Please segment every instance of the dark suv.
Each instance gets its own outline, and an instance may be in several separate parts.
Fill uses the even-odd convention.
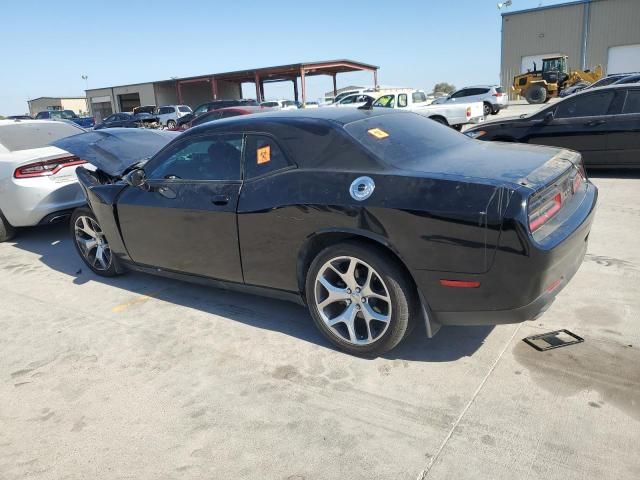
[[[177,127],[187,124],[200,115],[207,112],[223,108],[245,106],[259,106],[259,103],[253,99],[231,99],[227,100],[214,100],[200,105],[190,114],[188,114],[178,119],[177,123]]]

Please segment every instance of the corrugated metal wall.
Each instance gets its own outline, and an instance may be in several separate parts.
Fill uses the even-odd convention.
[[[501,81],[504,87],[509,88],[515,75],[521,72],[521,57],[552,52],[561,52],[569,57],[569,68],[578,69],[582,67],[582,48],[584,13],[587,6],[584,2],[550,8],[506,15],[502,18],[502,38]],[[640,44],[640,0],[591,0],[590,5],[590,20],[586,59],[587,69],[600,64],[606,69],[609,48],[614,46],[636,44]]]
[[[520,73],[522,57],[553,52],[559,52],[569,56],[569,68],[579,68],[581,61],[581,45],[584,5],[579,4],[503,16],[502,31],[501,84],[509,90],[514,76]]]
[[[640,44],[640,0],[600,0],[591,4],[591,18],[587,54],[587,66],[592,67],[601,63],[606,71],[609,47],[634,44]]]

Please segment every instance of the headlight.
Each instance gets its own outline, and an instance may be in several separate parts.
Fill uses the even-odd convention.
[[[486,134],[487,132],[483,130],[472,130],[474,131],[470,131],[464,132],[464,134],[471,138],[476,139]]]

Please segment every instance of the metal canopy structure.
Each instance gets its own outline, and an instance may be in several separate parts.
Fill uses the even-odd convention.
[[[367,71],[372,73],[374,86],[378,85],[377,76],[378,66],[345,59],[306,63],[301,63],[221,73],[210,75],[176,79],[176,83],[179,103],[182,103],[182,85],[205,82],[210,84],[213,99],[218,99],[218,81],[224,81],[238,84],[247,83],[254,83],[256,88],[256,98],[259,102],[264,100],[264,83],[292,81],[295,101],[299,101],[298,79],[300,79],[302,103],[306,103],[306,77],[321,75],[331,76],[333,80],[333,90],[335,96],[337,91],[336,78],[337,74],[342,73],[361,71]]]

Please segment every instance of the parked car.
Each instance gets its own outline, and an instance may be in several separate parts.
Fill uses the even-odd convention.
[[[299,109],[301,105],[297,102],[290,100],[275,100],[271,101],[260,102],[260,106],[267,108],[275,108],[283,110],[294,110]]]
[[[51,141],[86,132],[73,122],[36,120],[0,120],[0,242],[8,240],[14,236],[17,227],[23,227],[49,223],[69,217],[71,210],[85,203],[84,195],[77,183],[75,167],[86,162],[57,147],[49,146]]]
[[[562,89],[559,94],[559,97],[563,98],[572,95],[589,87],[593,84],[590,83],[585,81],[586,82],[579,82],[569,87]]]
[[[215,100],[199,105],[193,112],[182,117],[177,120],[177,126],[180,127],[190,122],[195,118],[204,113],[207,112],[223,108],[239,106],[259,106],[259,103],[253,99],[231,99],[229,100]]]
[[[634,75],[629,75],[614,82],[613,84],[616,85],[624,84],[639,83],[640,81],[640,74],[636,74]]]
[[[148,130],[122,130],[135,144],[100,145],[92,133],[54,142],[92,162],[98,171],[79,168],[77,173],[89,205],[75,210],[70,228],[78,253],[90,269],[98,275],[113,276],[131,269],[278,297],[306,304],[321,332],[339,348],[354,354],[377,355],[394,348],[422,320],[431,336],[440,324],[483,324],[514,323],[532,319],[545,310],[583,262],[598,191],[584,176],[580,153],[546,147],[475,142],[420,115],[385,109],[323,109],[249,115],[204,124],[183,133],[160,150],[145,147]]]
[[[361,93],[363,94],[357,94],[347,95],[337,102],[333,102],[332,106],[339,107],[359,107],[364,105],[368,102],[372,102],[376,100],[380,95],[375,95],[367,94]]]
[[[184,105],[168,105],[166,106],[162,106],[158,108],[155,116],[157,117],[160,124],[169,128],[176,128],[178,119],[192,113],[191,107]]]
[[[505,120],[489,123],[467,130],[465,134],[478,140],[528,143],[568,148],[581,152],[586,166],[592,168],[612,167],[619,168],[640,166],[640,85],[614,85],[592,89],[587,89],[551,105],[531,115],[509,120]]]
[[[469,123],[478,123],[484,120],[483,105],[481,102],[465,103],[459,102],[453,103],[435,104],[429,101],[425,93],[420,90],[403,89],[397,93],[388,93],[379,97],[371,106],[375,107],[392,108],[416,112],[442,124],[450,126],[460,131],[462,126]]]
[[[627,74],[613,74],[602,78],[595,82],[591,84],[588,88],[590,89],[602,87],[610,85],[630,75]]]
[[[508,97],[501,86],[483,85],[479,86],[466,87],[456,91],[449,95],[444,101],[444,103],[455,102],[482,102],[485,117],[492,115],[496,115],[500,110],[508,107],[509,102]]]
[[[203,114],[194,119],[182,128],[185,129],[190,128],[209,122],[226,118],[256,113],[261,113],[273,110],[273,109],[257,106],[245,106],[241,107],[229,107],[211,111]]]
[[[319,102],[313,101],[308,101],[304,104],[304,108],[316,108],[320,107]]]
[[[126,112],[121,112],[110,115],[101,122],[95,125],[94,129],[99,130],[99,129],[123,127],[126,128],[159,128],[160,124],[158,118],[147,113],[142,113],[134,114]]]
[[[147,113],[153,115],[155,114],[157,106],[153,105],[146,105],[144,106],[140,106],[133,108],[132,114]]]
[[[37,113],[35,119],[40,120],[45,119],[49,120],[53,120],[62,119],[71,121],[75,123],[84,128],[92,128],[95,123],[95,119],[89,116],[85,117],[80,117],[74,112],[70,110],[53,110],[49,111],[44,111]]]
[[[13,115],[11,116],[6,117],[7,120],[31,120],[34,118],[28,115]]]

